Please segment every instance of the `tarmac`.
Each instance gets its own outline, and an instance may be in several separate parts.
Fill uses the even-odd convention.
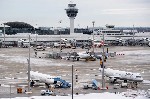
[[[101,79],[102,77],[100,71],[99,73],[100,62],[98,58],[96,61],[86,61],[84,60],[76,61],[61,59],[55,59],[45,58],[45,54],[51,52],[59,52],[59,49],[55,48],[46,48],[46,51],[38,51],[37,53],[37,57],[35,57],[35,53],[32,47],[31,50],[31,70],[35,71],[39,71],[41,73],[47,74],[55,76],[61,76],[61,78],[71,83],[72,75],[72,64],[74,68],[74,94],[78,93],[79,94],[95,93],[108,92],[122,92],[127,91],[127,88],[125,88],[113,89],[114,85],[109,83],[110,82],[106,80],[105,86],[108,86],[108,89],[104,90],[83,89],[83,84],[87,82],[91,82],[94,78],[95,79],[101,83]],[[28,52],[28,48],[15,48],[11,47],[13,48],[0,48],[0,98],[20,97],[39,96],[40,96],[40,90],[46,89],[44,84],[31,88],[32,94],[25,94],[24,91],[27,90],[27,75],[28,65],[27,61],[29,53]],[[108,57],[105,63],[104,64],[106,68],[110,68],[120,70],[131,72],[140,73],[144,79],[143,83],[139,84],[138,83],[138,88],[133,89],[136,90],[145,90],[150,89],[150,47],[138,46],[108,46],[110,47],[104,47],[106,52],[106,48],[108,48],[110,53],[111,52],[116,52],[116,56],[112,57]],[[71,88],[63,89],[65,88],[57,88],[53,90],[56,94],[57,95],[64,95],[71,94]],[[87,49],[83,49],[79,48],[75,49],[71,49],[67,48],[68,49],[63,49],[62,52],[70,52],[77,51],[75,52],[83,51],[87,51]],[[21,88],[23,89],[23,93],[19,94],[17,92],[17,88]],[[95,48],[95,52],[102,52],[102,48]],[[76,84],[75,79],[75,74],[79,75],[78,76],[78,81]]]

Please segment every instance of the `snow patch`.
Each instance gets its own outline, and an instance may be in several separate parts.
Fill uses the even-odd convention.
[[[142,84],[143,83],[146,84],[150,84],[150,80],[143,80]]]
[[[119,51],[115,54],[120,54],[121,53],[126,55],[137,56],[142,56],[140,55],[146,56],[144,55],[149,56],[150,55],[150,51],[148,50],[136,50],[134,51]]]
[[[35,58],[31,58],[30,61],[31,64],[35,64],[37,66],[70,66],[68,64],[58,63],[54,62],[50,60],[39,59]],[[0,54],[0,57],[7,58],[5,59],[13,62],[14,62],[27,64],[28,62],[27,61],[28,57],[16,56],[5,56],[4,54]]]
[[[1,84],[3,85],[0,86],[5,87],[10,87],[10,85]],[[13,85],[11,85],[11,87],[16,87]]]
[[[132,99],[134,98],[132,97],[126,97],[120,94],[110,93],[107,92],[103,93],[98,93],[84,94],[86,95],[82,94],[78,95],[74,95],[74,98],[77,99],[111,99],[109,98],[114,99]],[[36,99],[50,99],[48,98],[57,99],[71,99],[72,96],[70,95],[68,96],[33,96],[31,97],[30,98],[31,99],[31,98]],[[133,99],[147,99],[146,97],[142,96],[138,96]],[[29,99],[29,98],[29,97],[21,97],[21,99]],[[20,99],[20,97],[15,97],[17,98],[10,98],[13,99]],[[2,99],[4,99],[3,97]]]

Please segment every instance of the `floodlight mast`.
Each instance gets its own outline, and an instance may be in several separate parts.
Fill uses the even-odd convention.
[[[92,21],[93,25],[93,54],[94,52],[94,27],[95,21]]]
[[[28,92],[30,92],[30,69],[31,71],[30,64],[30,39],[31,39],[29,34],[29,53],[28,66]]]

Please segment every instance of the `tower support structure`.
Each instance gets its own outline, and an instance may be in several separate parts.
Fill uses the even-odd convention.
[[[70,34],[74,33],[74,18],[72,17],[70,17]]]

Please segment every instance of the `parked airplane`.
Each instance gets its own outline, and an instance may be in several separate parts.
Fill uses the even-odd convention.
[[[63,80],[59,77],[52,76],[45,74],[40,73],[38,72],[30,71],[31,82],[31,86],[33,86],[35,83],[35,81],[41,83],[45,83],[46,86],[47,84],[48,88],[50,84],[54,84],[58,86],[64,88],[68,88],[72,86],[67,82],[64,80]],[[57,84],[60,83],[60,85]]]
[[[81,52],[77,53],[79,58],[82,59],[87,59],[91,57],[91,55],[87,52]]]
[[[19,39],[18,42],[18,46],[20,47],[24,47],[25,48],[26,46],[26,49],[29,45],[29,39]],[[34,42],[34,40],[32,38],[30,41],[30,44],[33,44]]]
[[[73,59],[79,61],[79,59],[86,59],[87,60],[91,57],[93,57],[87,52],[77,52],[79,53],[75,52],[71,52],[73,53],[68,53],[70,54],[66,57],[68,60]]]
[[[135,83],[144,81],[143,80],[143,79],[139,73],[134,73],[123,71],[115,70],[108,68],[106,69],[104,69],[104,75],[108,77],[109,77],[111,82],[114,83],[118,80],[116,79],[124,80],[124,82],[131,81],[135,82]],[[99,72],[102,72],[102,68],[98,69],[101,71]]]

